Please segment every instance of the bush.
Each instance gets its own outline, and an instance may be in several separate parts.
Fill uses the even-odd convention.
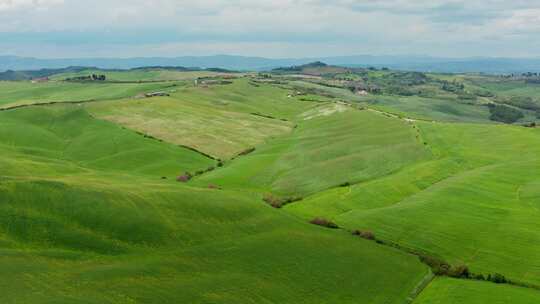
[[[448,276],[458,278],[468,278],[470,277],[470,273],[468,267],[465,265],[459,265],[455,267],[453,267],[451,268],[448,273]]]
[[[465,84],[454,81],[451,82],[442,80],[442,84],[441,89],[448,92],[457,93],[462,93],[464,90],[464,85]]]
[[[449,272],[451,268],[450,264],[440,259],[433,257],[421,254],[419,257],[421,261],[422,262],[428,265],[432,270],[434,274],[439,275],[448,275]]]
[[[316,225],[322,226],[328,228],[334,229],[338,229],[339,227],[338,225],[330,221],[323,218],[316,218],[312,220],[311,219],[310,223]]]
[[[193,176],[188,172],[185,173],[185,174],[178,176],[176,180],[179,182],[187,183],[187,182],[191,180]]]
[[[508,281],[505,277],[505,276],[501,274],[496,273],[493,275],[489,274],[487,280],[495,283],[500,284],[508,283]]]
[[[371,240],[375,240],[376,239],[374,233],[370,231],[366,231],[356,230],[351,234],[364,238],[365,239]]]
[[[300,197],[296,197],[280,198],[275,196],[271,194],[268,194],[263,197],[263,201],[264,201],[271,206],[278,209],[288,204],[302,200],[302,198]]]
[[[283,202],[278,198],[271,194],[268,194],[263,197],[263,201],[264,201],[271,206],[278,209],[283,207]]]
[[[457,278],[470,278],[471,274],[468,267],[465,265],[452,266],[448,263],[440,259],[433,257],[421,254],[419,256],[421,261],[429,266],[432,270],[434,274],[441,276],[447,276]]]

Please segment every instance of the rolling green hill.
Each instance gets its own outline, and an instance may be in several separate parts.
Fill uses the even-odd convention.
[[[535,128],[533,111],[507,102],[516,96],[536,98],[536,90],[519,88],[520,94],[479,83],[496,79],[469,75],[445,75],[350,69],[312,65],[232,79],[219,74],[210,79],[191,80],[205,75],[175,71],[171,80],[153,70],[107,75],[119,81],[160,80],[154,83],[74,82],[56,81],[69,75],[61,74],[44,83],[2,82],[0,88],[0,246],[0,303],[281,303],[533,303],[538,300],[540,284],[540,128]],[[483,103],[511,107],[525,114],[521,120],[508,123],[493,120],[491,109]],[[429,261],[439,261],[468,270],[452,279],[428,267]],[[479,278],[498,273],[509,281],[500,285]],[[164,91],[170,96],[148,97],[143,93]],[[514,80],[497,79],[504,85]]]
[[[354,239],[345,233],[330,231],[307,224],[262,204],[253,196],[235,191],[194,188],[160,178],[194,168],[204,168],[214,162],[194,152],[149,139],[109,123],[94,119],[80,106],[62,105],[58,106],[28,108],[3,112],[1,140],[4,154],[0,163],[2,178],[0,182],[0,242],[1,246],[0,275],[11,278],[0,283],[4,303],[53,303],[204,302],[256,302],[261,301],[293,303],[337,301],[343,303],[354,303],[360,295],[370,303],[400,303],[428,271],[415,257],[365,241]],[[396,270],[400,271],[390,279],[385,274]]]
[[[394,175],[342,189],[333,189],[315,195],[293,205],[287,206],[287,210],[306,218],[325,216],[350,229],[370,230],[381,237],[446,259],[455,264],[464,263],[477,273],[486,273],[502,272],[514,280],[538,284],[540,280],[540,249],[531,240],[540,239],[535,218],[539,215],[537,191],[532,190],[540,178],[539,170],[540,130],[518,127],[457,124],[418,123],[422,136],[437,159],[415,165]]]
[[[105,75],[108,81],[119,82],[137,82],[166,81],[170,81],[191,79],[195,79],[201,77],[213,77],[227,74],[218,72],[199,70],[194,70],[190,71],[187,69],[184,71],[180,69],[168,68],[140,68],[142,69],[122,70],[114,71],[95,69],[90,69],[74,72],[69,72],[56,74],[51,77],[52,80],[64,80],[70,78],[85,76],[94,74]]]
[[[75,102],[101,100],[112,99],[127,97],[133,97],[142,92],[150,92],[158,90],[170,89],[175,87],[175,83],[148,83],[144,84],[130,83],[80,83],[58,82],[32,83],[30,82],[0,82],[0,109],[31,104],[39,104],[55,102]]]

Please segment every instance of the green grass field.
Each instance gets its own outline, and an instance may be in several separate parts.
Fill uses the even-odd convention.
[[[423,137],[436,159],[419,163],[395,174],[366,183],[360,183],[348,188],[334,189],[317,194],[287,208],[292,212],[307,219],[314,216],[329,216],[347,228],[371,230],[382,238],[444,258],[456,264],[464,263],[477,273],[488,273],[501,272],[515,280],[536,284],[540,283],[540,249],[533,240],[540,239],[536,222],[538,214],[538,192],[534,189],[540,179],[539,168],[540,130],[518,127],[460,124],[417,123]]]
[[[155,68],[157,69],[147,69],[124,71],[107,71],[94,69],[90,69],[74,73],[63,73],[54,75],[51,79],[54,80],[63,80],[70,78],[92,75],[92,74],[105,75],[108,81],[130,82],[145,81],[169,81],[193,79],[200,77],[213,77],[228,74],[205,71],[178,71],[161,69]]]
[[[1,162],[0,203],[0,275],[11,278],[0,283],[3,303],[128,303],[132,302],[247,303],[260,301],[294,303],[324,303],[328,302],[355,303],[360,296],[370,303],[401,303],[428,270],[413,256],[369,242],[355,239],[347,234],[310,225],[262,204],[251,195],[234,191],[194,188],[160,178],[193,168],[204,168],[213,162],[192,151],[151,140],[109,123],[94,119],[81,106],[59,105],[47,107],[35,107],[3,112],[1,140],[4,153]],[[385,274],[396,269],[400,272],[389,279]]]
[[[0,82],[0,108],[7,108],[21,105],[56,102],[74,102],[98,100],[115,99],[125,97],[133,97],[142,92],[149,92],[166,89],[171,90],[174,83],[148,83],[144,84],[128,83],[80,83],[58,82],[35,83],[27,82]]]
[[[386,117],[380,114],[368,111],[360,111],[346,106],[333,104],[324,104],[300,115],[297,120],[298,126],[293,133],[288,136],[272,141],[249,156],[241,158],[223,169],[216,171],[202,177],[199,182],[210,182],[237,189],[250,187],[259,191],[269,192],[282,196],[298,196],[303,197],[345,183],[355,183],[364,182],[396,172],[402,168],[419,160],[431,158],[430,153],[424,146],[414,129],[405,122]],[[388,149],[392,153],[382,153]]]
[[[301,81],[267,83],[246,77],[229,84],[196,85],[193,81],[135,83],[0,82],[0,150],[0,303],[381,303],[536,303],[540,297],[537,289],[478,281],[437,277],[424,288],[433,274],[419,258],[403,249],[443,259],[453,265],[466,264],[474,274],[502,274],[515,283],[540,286],[540,129],[490,122],[488,107],[459,103],[454,100],[414,97],[379,96],[378,102],[336,87],[323,94],[326,87]],[[278,210],[262,200],[269,195],[295,201]],[[330,229],[308,223],[318,216],[332,221],[344,229]],[[156,79],[152,71],[141,74],[119,75],[117,80]],[[351,235],[349,230],[373,231],[379,243]],[[175,179],[186,172],[208,171],[183,184]],[[168,90],[169,97],[133,98],[154,90]],[[297,91],[316,88],[305,96]],[[387,73],[372,73],[382,79]]]
[[[427,288],[413,304],[467,304],[486,303],[501,304],[524,303],[538,303],[540,300],[540,291],[526,288],[491,284],[483,282],[448,279],[438,279],[431,283]]]

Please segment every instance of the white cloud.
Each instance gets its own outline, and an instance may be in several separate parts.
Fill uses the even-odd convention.
[[[0,32],[15,33],[40,32],[45,40],[55,40],[57,36],[46,33],[78,32],[109,33],[140,33],[141,45],[164,32],[171,33],[168,41],[164,41],[160,46],[181,45],[185,48],[194,49],[202,44],[222,46],[224,52],[234,50],[234,44],[240,52],[253,45],[265,43],[276,45],[297,45],[313,52],[313,46],[317,43],[320,50],[328,50],[328,45],[351,46],[343,48],[344,52],[358,53],[365,49],[386,52],[389,48],[406,52],[440,52],[441,46],[460,45],[470,45],[471,51],[464,49],[460,50],[461,54],[475,53],[492,42],[494,37],[511,45],[524,36],[530,41],[540,40],[540,2],[527,0],[393,0],[280,0],[266,1],[244,0],[201,0],[197,1],[175,0],[94,0],[90,2],[81,0],[0,0]],[[165,49],[154,48],[155,53]],[[60,47],[64,40],[56,42]],[[267,47],[280,53],[277,48]],[[520,46],[525,47],[525,39]],[[449,53],[457,51],[452,48]]]
[[[37,9],[49,7],[61,4],[65,1],[62,0],[0,0],[0,11],[16,10],[31,9]]]

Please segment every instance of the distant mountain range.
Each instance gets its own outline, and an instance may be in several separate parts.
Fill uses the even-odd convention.
[[[208,68],[218,68],[236,70],[269,70],[274,68],[305,64],[316,61],[324,62],[328,64],[353,67],[385,67],[393,69],[429,72],[454,73],[462,72],[471,73],[472,72],[498,74],[530,72],[540,72],[540,58],[521,59],[503,58],[442,58],[423,56],[375,56],[369,55],[311,58],[270,59],[270,58],[222,55],[214,56],[189,56],[169,58],[161,57],[115,58],[80,58],[58,59],[43,59],[27,57],[9,56],[0,56],[0,71],[13,70],[22,70],[53,69],[64,68],[70,66],[84,66],[111,69],[126,69],[149,66],[174,66]]]

